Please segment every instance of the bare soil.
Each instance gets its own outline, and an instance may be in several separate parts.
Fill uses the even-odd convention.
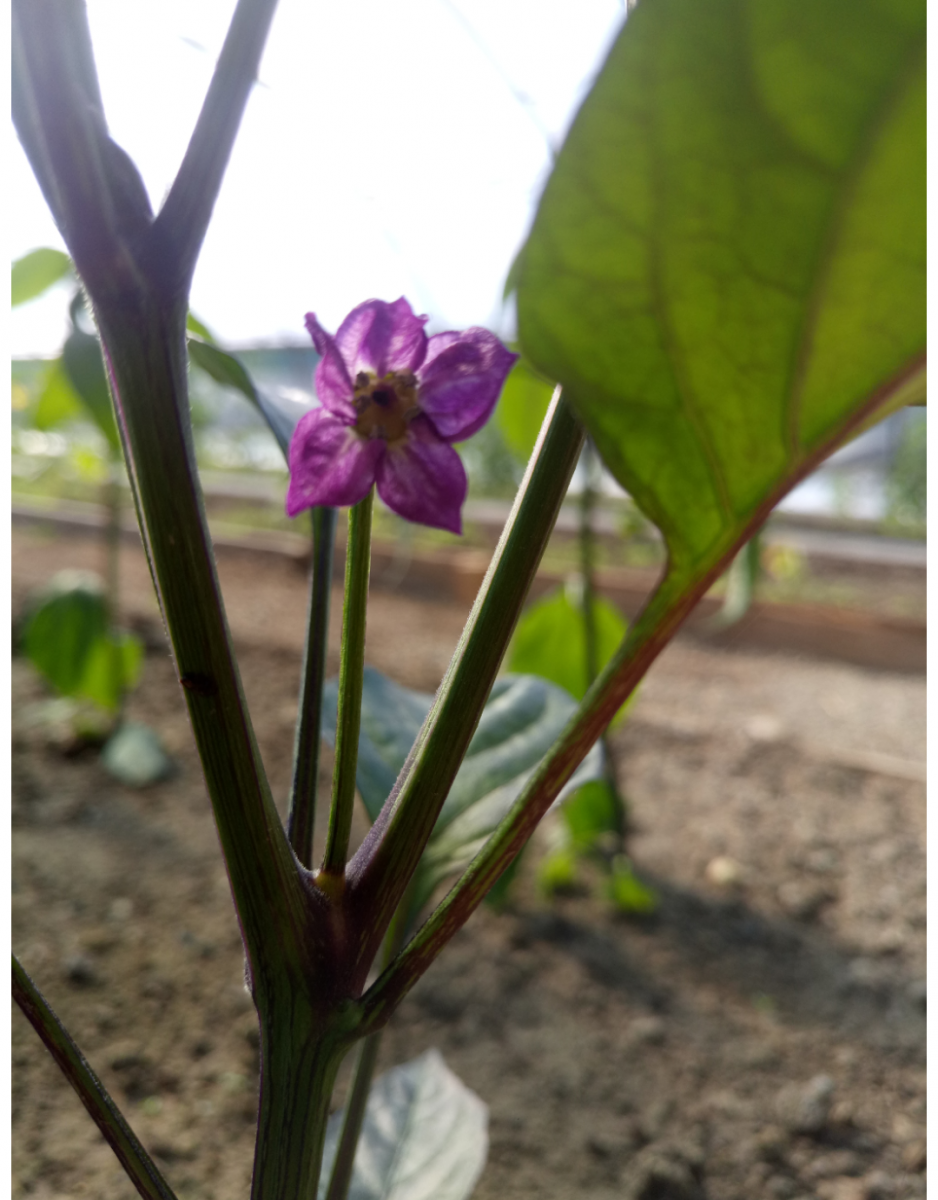
[[[678,639],[653,667],[628,722],[612,739],[618,778],[631,806],[630,854],[662,900],[652,919],[617,917],[590,887],[549,902],[534,887],[530,855],[507,912],[480,909],[406,1000],[383,1038],[380,1070],[437,1046],[452,1069],[490,1105],[490,1155],[476,1197],[752,1200],[756,1197],[895,1200],[925,1195],[925,687],[923,678],[764,654],[722,651]],[[179,766],[174,777],[145,791],[129,791],[107,776],[94,753],[67,756],[68,738],[35,723],[35,706],[47,693],[24,661],[13,661],[13,945],[184,1200],[248,1196],[256,1103],[257,1026],[243,983],[243,954],[200,771],[141,553],[127,549],[121,562],[124,614],[149,640],[145,674],[128,714],[155,727]],[[136,1193],[24,1018],[13,1016],[13,1196],[41,1200],[128,1200]],[[229,616],[258,737],[278,803],[287,795],[306,597],[305,577],[288,563],[231,555],[219,563]],[[428,690],[437,686],[467,613],[458,606],[374,590],[369,620],[368,661],[403,684]],[[15,533],[13,541],[14,614],[28,592],[63,567],[100,567],[96,544]],[[332,644],[337,662],[338,601],[335,597]]]

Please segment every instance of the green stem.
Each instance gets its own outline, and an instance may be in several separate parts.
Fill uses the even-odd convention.
[[[580,503],[580,526],[579,533],[581,564],[585,659],[587,687],[591,687],[598,677],[600,670],[596,616],[595,556],[595,543],[593,527],[593,515],[595,500],[593,478],[598,465],[596,452],[591,439],[587,437],[584,444],[581,462],[585,474]],[[627,820],[625,804],[616,784],[607,729],[601,736],[605,780],[614,804],[615,833],[620,849],[625,835]]]
[[[181,165],[155,223],[153,231],[165,263],[165,274],[171,287],[187,291],[247,102],[256,82],[261,57],[278,0],[238,0],[205,100]]]
[[[321,1007],[304,1004],[302,983],[296,981],[286,1007],[279,1006],[283,1018],[275,1025],[261,1028],[261,1084],[255,1158],[251,1200],[313,1200],[320,1173],[330,1101],[339,1067],[352,1041],[340,1022],[325,1016]]]
[[[371,961],[419,861],[476,727],[530,585],[550,535],[582,445],[583,429],[557,388],[522,485],[449,668],[400,778],[369,834],[348,868],[351,913],[368,925],[359,950],[363,963]]]
[[[231,645],[196,470],[186,398],[184,304],[168,317],[158,299],[129,293],[121,305],[104,304],[96,312],[111,376],[118,418],[143,520],[142,528],[200,755],[252,967],[285,953],[296,963],[306,959],[305,907],[303,889],[269,789],[248,713]],[[279,938],[270,937],[273,921]]]
[[[584,476],[579,509],[580,520],[579,535],[582,584],[582,605],[584,624],[585,664],[588,687],[592,685],[599,673],[595,610],[594,555],[592,520],[594,497],[592,482],[594,456],[591,440],[587,437],[584,442],[581,460]]]
[[[175,1200],[174,1194],[141,1144],[117,1106],[47,1002],[14,955],[12,959],[13,982],[12,991],[14,999],[30,1022],[82,1102],[97,1127],[114,1152],[139,1193],[147,1200]]]
[[[346,1104],[343,1124],[325,1200],[346,1200],[353,1172],[355,1155],[364,1120],[368,1097],[379,1053],[382,1031],[378,1030],[362,1041],[355,1064],[353,1081]]]
[[[363,1125],[368,1096],[379,1053],[382,1030],[377,1030],[363,1040],[356,1061],[352,1084],[346,1104],[345,1115],[325,1200],[346,1200],[353,1172],[355,1156]],[[413,885],[407,891],[391,923],[382,952],[382,970],[386,968],[398,952],[411,927],[410,920],[413,897]]]
[[[371,529],[374,492],[373,487],[364,499],[352,508],[349,513],[341,655],[338,688],[338,704],[332,801],[322,870],[325,875],[341,875],[345,872],[354,803],[363,682],[365,630],[371,554]]]
[[[314,508],[311,513],[312,535],[312,554],[309,607],[294,755],[293,781],[287,825],[288,838],[295,854],[304,867],[311,868],[321,734],[322,696],[326,665],[336,512],[335,508]]]

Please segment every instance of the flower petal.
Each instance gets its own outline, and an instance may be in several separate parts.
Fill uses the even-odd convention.
[[[408,520],[462,534],[460,509],[466,497],[467,485],[465,470],[457,452],[445,442],[439,439],[427,418],[417,417],[410,423],[407,438],[389,448],[377,465],[376,473],[378,494],[392,510]]]
[[[341,324],[335,339],[352,379],[360,371],[372,372],[380,378],[390,371],[416,371],[424,359],[428,342],[423,327],[428,317],[415,315],[406,299],[402,297],[393,303],[371,300],[357,306]]]
[[[354,421],[356,413],[352,402],[354,394],[352,381],[335,339],[320,326],[314,313],[306,313],[305,325],[321,358],[315,369],[315,381],[317,396],[322,406],[337,416]]]
[[[348,506],[358,503],[365,496],[375,480],[376,467],[387,445],[378,439],[364,439],[350,426],[323,407],[304,414],[295,429],[289,452],[290,483],[286,499],[287,516],[293,517],[305,509],[315,506]]]
[[[507,350],[497,337],[485,329],[474,327],[462,333],[442,333],[429,339],[426,357],[418,373],[419,387],[418,400],[421,410],[429,417],[440,436],[448,441],[464,440],[476,432],[489,419],[508,373],[518,356]]]

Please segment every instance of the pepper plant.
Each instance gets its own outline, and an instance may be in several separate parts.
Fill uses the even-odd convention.
[[[295,433],[290,494],[318,507],[321,542],[328,541],[329,503],[351,504],[332,804],[324,847],[311,848],[323,636],[323,600],[314,577],[290,817],[282,826],[261,763],[228,634],[196,473],[187,402],[186,312],[192,274],[274,11],[274,0],[241,0],[177,177],[155,215],[132,160],[109,138],[81,0],[14,0],[13,112],[18,132],[82,281],[98,327],[135,504],[207,784],[245,947],[248,986],[260,1020],[261,1073],[253,1200],[292,1200],[317,1194],[332,1086],[344,1055],[378,1030],[507,868],[687,614],[787,492],[839,446],[873,422],[925,394],[924,257],[925,4],[913,0],[643,0],[629,16],[558,154],[528,237],[510,273],[524,355],[558,386],[504,531],[449,668],[362,845],[350,854],[350,820],[358,770],[372,483],[411,520],[436,512],[452,527],[462,486],[450,443],[484,420],[481,393],[510,361],[479,331],[422,341],[422,324],[402,301],[357,308],[333,339],[309,320],[324,347],[319,416]],[[587,431],[607,467],[664,535],[668,562],[642,613],[492,828],[476,827],[472,858],[422,924],[397,924],[458,778],[485,733],[486,702]],[[170,1197],[172,1191],[20,966],[14,964],[14,992],[144,1197]],[[328,1192],[346,1192],[352,1168],[340,1147]]]

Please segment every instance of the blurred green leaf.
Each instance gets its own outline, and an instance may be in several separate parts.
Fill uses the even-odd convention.
[[[523,464],[527,464],[533,450],[556,385],[542,377],[523,357],[516,361],[506,381],[495,411],[495,420],[511,450]]]
[[[816,461],[857,428],[922,395],[925,386],[925,4],[916,0],[656,0],[631,12],[559,155],[516,270],[520,343],[536,367],[565,386],[610,470],[667,538],[672,580],[702,578]]]
[[[107,605],[100,577],[91,572],[67,570],[58,573],[34,601],[24,626],[22,638],[23,651],[36,668],[61,696],[86,698],[111,713],[118,712],[123,692],[135,686],[139,678],[143,659],[143,644],[131,634],[108,630]]]
[[[572,594],[573,588],[561,588],[534,603],[523,613],[512,639],[506,658],[508,669],[519,674],[538,675],[553,682],[578,699],[583,699],[588,689],[585,632],[581,600]],[[601,596],[594,596],[594,616],[596,632],[598,667],[602,669],[620,646],[627,629],[627,623],[617,608]],[[615,719],[619,719],[628,706],[628,701]]]
[[[96,485],[106,482],[110,475],[108,463],[101,455],[89,446],[76,445],[69,448],[68,461],[82,480]]]
[[[566,825],[573,848],[578,851],[590,850],[605,835],[618,833],[620,816],[617,798],[609,782],[604,779],[588,782],[567,800],[562,809],[562,817]]]
[[[33,421],[36,428],[45,431],[59,424],[82,417],[86,414],[86,409],[72,384],[61,355],[50,364],[45,374]]]
[[[570,845],[554,850],[545,855],[538,865],[536,878],[539,889],[548,896],[552,896],[556,892],[568,891],[576,885],[579,862],[577,854]]]
[[[506,906],[527,847],[524,847],[515,857],[509,865],[502,873],[486,894],[484,903],[496,911],[502,911]]]
[[[611,872],[603,885],[607,897],[620,912],[648,915],[656,911],[659,905],[659,897],[655,890],[642,882],[635,874],[628,859],[620,855],[614,860]]]
[[[374,1081],[369,1093],[361,1135],[356,1152],[347,1200],[468,1200],[484,1167],[488,1149],[488,1111],[486,1105],[449,1070],[438,1050],[432,1049],[412,1061],[394,1068]],[[341,1109],[328,1119],[318,1200],[325,1199],[345,1112]]]
[[[26,656],[57,692],[64,696],[75,696],[80,693],[90,654],[96,642],[106,635],[107,615],[101,580],[91,572],[63,571],[56,575],[33,607],[23,632],[23,649]]]
[[[214,345],[195,337],[189,337],[188,342],[190,357],[193,363],[208,373],[216,382],[241,392],[261,414],[276,440],[285,458],[288,459],[290,441],[297,422],[302,413],[294,402],[281,403],[275,398],[256,388],[248,372],[237,358]]]
[[[68,255],[58,250],[50,248],[38,248],[12,263],[11,280],[12,308],[20,305],[41,295],[56,283],[65,278],[73,275],[73,264]]]
[[[100,344],[96,337],[84,332],[75,324],[64,345],[62,357],[65,371],[72,386],[89,414],[104,434],[112,451],[117,455],[121,450]]]
[[[138,682],[143,660],[143,646],[139,639],[128,633],[110,634],[106,633],[99,636],[89,648],[84,671],[76,692],[114,714],[119,710],[124,693],[132,688]]]
[[[204,342],[214,345],[216,340],[207,327],[189,310],[186,322],[186,329]]]

